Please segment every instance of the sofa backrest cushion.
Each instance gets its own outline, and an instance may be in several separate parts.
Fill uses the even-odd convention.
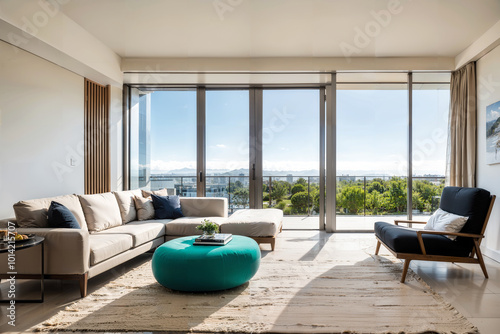
[[[137,217],[139,221],[154,219],[155,215],[155,212],[152,200],[149,198],[145,198],[141,196],[136,196],[135,195],[134,200],[136,207],[137,213]]]
[[[89,232],[96,232],[108,229],[109,228],[122,225],[122,220],[119,206],[114,194],[110,192],[106,193],[87,195],[79,195],[80,202],[87,222]]]
[[[143,197],[148,198],[149,196],[150,198],[152,194],[160,196],[166,196],[168,192],[166,188],[165,188],[158,190],[154,191],[146,190],[141,190],[142,192]]]
[[[152,190],[154,191],[148,190],[142,190],[142,196],[146,198],[152,197],[150,196],[153,194],[159,196],[176,195],[176,189],[174,188],[166,189],[168,188],[162,188],[164,189],[156,190]]]
[[[87,230],[86,218],[82,209],[79,199],[77,195],[66,195],[62,196],[22,201],[17,203],[13,206],[18,226],[22,228],[45,228],[49,227],[47,213],[52,201],[58,202],[68,208],[73,215],[74,215],[82,229]]]
[[[463,227],[460,232],[467,233],[480,234],[483,227],[491,200],[490,192],[480,188],[445,187],[441,197],[440,208],[443,210],[457,215],[469,217],[466,223]]]
[[[228,203],[227,198],[217,197],[180,197],[180,203],[183,214],[187,217],[228,217]]]
[[[112,192],[115,196],[120,210],[122,221],[125,224],[132,221],[137,220],[137,214],[136,207],[134,201],[134,196],[143,196],[140,189],[135,190],[127,191],[122,191]]]

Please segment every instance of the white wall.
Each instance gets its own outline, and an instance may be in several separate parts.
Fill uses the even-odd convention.
[[[0,39],[27,51],[37,55],[71,71],[101,84],[121,85],[123,74],[121,70],[121,58],[107,46],[64,14],[63,10],[69,0],[47,1],[17,0],[15,1],[2,1],[0,13]]]
[[[477,81],[478,89],[477,93],[478,99],[477,103],[478,111],[477,123],[478,129],[477,134],[478,138],[477,142],[478,146],[477,163],[477,186],[486,189],[498,197],[489,221],[485,239],[482,244],[486,255],[500,262],[500,164],[490,165],[486,164],[486,107],[491,104],[500,100],[500,45],[477,61]]]
[[[82,193],[84,189],[84,167],[83,160],[84,134],[84,78],[38,57],[0,41],[0,218],[13,217],[12,205],[19,200],[45,197],[73,193]],[[74,166],[70,166],[72,158]]]

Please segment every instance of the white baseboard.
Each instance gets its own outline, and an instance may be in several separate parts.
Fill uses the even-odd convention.
[[[491,249],[485,247],[481,247],[482,253],[486,256],[497,262],[500,262],[500,251]]]

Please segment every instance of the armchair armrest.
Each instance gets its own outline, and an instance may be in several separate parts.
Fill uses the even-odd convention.
[[[88,230],[60,228],[18,228],[17,232],[23,234],[36,234],[45,238],[44,245],[45,273],[53,275],[67,275],[82,274],[88,271],[90,262],[89,259],[90,255],[89,236]],[[16,252],[16,270],[18,274],[40,274],[40,247],[30,247],[32,248]],[[7,254],[3,253],[0,258],[0,273],[4,273],[8,272],[7,267]]]
[[[396,220],[394,221],[395,225],[399,225],[399,223],[418,224],[427,224],[427,222],[418,221],[408,220]]]
[[[456,232],[435,231],[427,230],[420,230],[418,231],[417,232],[417,236],[421,250],[423,255],[426,255],[426,252],[422,236],[422,234],[446,235],[456,236],[467,237],[473,238],[475,240],[480,239],[485,237],[482,235],[473,234]]]
[[[419,230],[418,232],[417,230],[417,235],[426,234],[444,235],[459,236],[463,237],[480,238],[484,238],[484,236],[482,235],[466,233],[454,232],[437,231],[427,230]]]

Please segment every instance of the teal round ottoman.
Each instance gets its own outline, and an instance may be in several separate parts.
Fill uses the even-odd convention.
[[[261,255],[259,246],[253,239],[241,236],[233,235],[233,239],[227,244],[223,246],[192,245],[197,236],[183,237],[169,241],[157,248],[152,259],[152,269],[155,279],[162,285],[173,290],[184,291],[211,291],[229,289],[240,285],[250,280],[255,274],[259,268]]]

